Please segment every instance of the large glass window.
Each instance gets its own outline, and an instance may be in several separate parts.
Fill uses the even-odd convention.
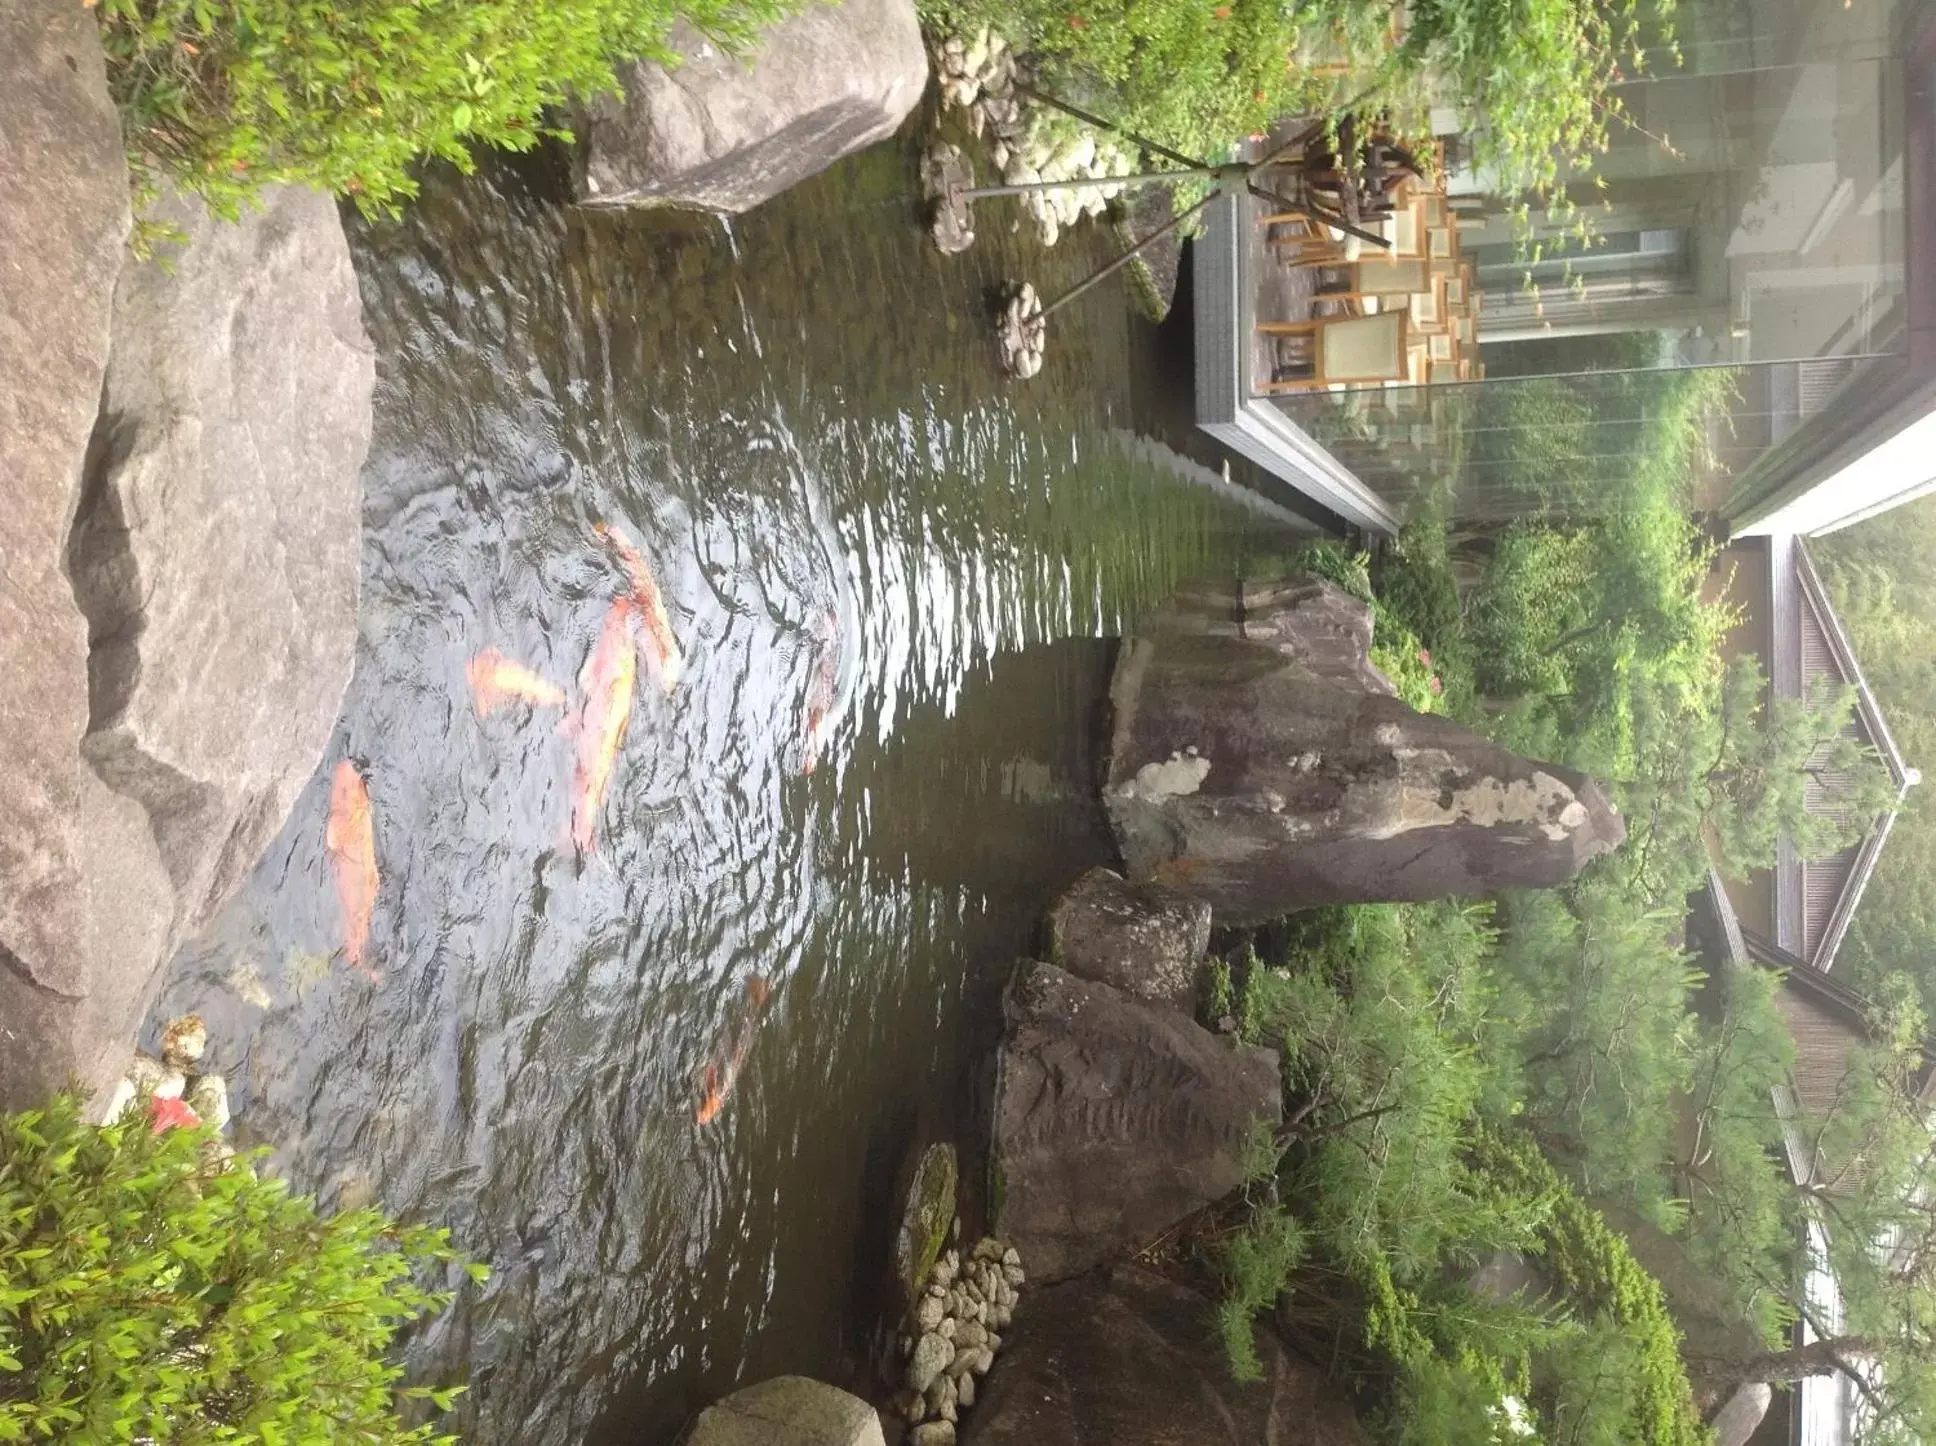
[[[1477,341],[1484,380],[1423,386],[1333,388],[1273,396],[1271,400],[1390,502],[1403,504],[1426,485],[1448,490],[1458,511],[1495,516],[1524,501],[1528,476],[1565,469],[1559,490],[1579,504],[1620,481],[1622,459],[1689,396],[1726,397],[1725,417],[1711,425],[1706,452],[1720,473],[1735,473],[1832,406],[1837,392],[1903,353],[1907,332],[1903,0],[1683,0],[1676,19],[1681,65],[1655,54],[1652,75],[1621,90],[1630,123],[1619,127],[1594,181],[1579,180],[1569,192],[1590,217],[1595,238],[1584,246],[1556,224],[1525,235],[1474,173],[1452,173],[1446,185],[1462,253],[1483,294]]]

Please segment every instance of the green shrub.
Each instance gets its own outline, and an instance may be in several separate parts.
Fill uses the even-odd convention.
[[[1279,1301],[1350,1358],[1349,1373],[1384,1380],[1388,1434],[1409,1446],[1488,1446],[1535,1431],[1540,1439],[1697,1446],[1703,1436],[1662,1295],[1623,1243],[1519,1127],[1529,1050],[1550,1042],[1550,1033],[1524,1034],[1524,1020],[1498,975],[1490,911],[1439,903],[1324,910],[1295,920],[1280,968],[1256,968],[1263,1037],[1283,1051],[1286,1119],[1272,1188],[1251,1187],[1251,1218],[1217,1256],[1227,1290],[1218,1321],[1235,1372],[1254,1370],[1253,1321]],[[1554,1302],[1492,1301],[1464,1284],[1472,1266],[1500,1248],[1543,1259],[1562,1289]]]
[[[1099,108],[1107,120],[1208,160],[1283,116],[1324,113],[1350,96],[1363,112],[1389,111],[1411,126],[1433,102],[1457,107],[1470,125],[1476,162],[1508,195],[1537,194],[1557,213],[1571,210],[1560,184],[1567,167],[1588,164],[1607,147],[1608,128],[1622,113],[1616,88],[1634,62],[1640,10],[1636,0],[1425,0],[1412,6],[1403,44],[1391,43],[1392,5],[1369,0],[919,0],[922,19],[934,29],[970,34],[988,24],[1039,61],[1051,89]],[[1672,0],[1651,0],[1647,19],[1658,26],[1673,9]],[[1342,76],[1299,62],[1321,52]]]
[[[665,36],[680,15],[724,43],[743,43],[787,8],[783,0],[221,0],[101,0],[98,6],[109,71],[138,185],[150,188],[163,176],[204,197],[218,213],[233,217],[257,187],[274,182],[297,182],[353,198],[366,213],[388,212],[417,190],[410,170],[419,157],[438,157],[468,171],[473,144],[527,150],[543,132],[539,113],[574,94],[587,95],[613,87],[613,62],[627,57],[669,60]]]
[[[1226,1246],[1221,1264],[1227,1290],[1219,1309],[1219,1328],[1233,1375],[1240,1380],[1260,1380],[1263,1371],[1255,1349],[1254,1322],[1258,1315],[1270,1310],[1305,1253],[1304,1233],[1296,1221],[1277,1207],[1266,1205],[1253,1214],[1247,1225]]]
[[[1326,579],[1371,605],[1374,622],[1373,642],[1368,652],[1369,661],[1392,683],[1399,697],[1418,712],[1446,712],[1460,695],[1470,693],[1459,686],[1462,677],[1435,658],[1406,619],[1373,592],[1370,555],[1333,542],[1310,543],[1298,553],[1292,568]]]
[[[1620,1340],[1619,1372],[1607,1373],[1608,1356],[1589,1347],[1578,1354],[1578,1369],[1551,1377],[1546,1413],[1551,1420],[1594,1424],[1599,1438],[1611,1442],[1648,1442],[1663,1446],[1698,1446],[1709,1439],[1695,1406],[1680,1352],[1679,1333],[1667,1310],[1661,1285],[1638,1264],[1625,1240],[1564,1181],[1530,1138],[1486,1131],[1475,1145],[1476,1164],[1504,1194],[1547,1201],[1542,1237],[1544,1258],[1571,1309],[1600,1325],[1600,1341]],[[1550,1439],[1584,1440],[1575,1427]]]
[[[47,1110],[0,1117],[0,1440],[313,1442],[328,1441],[421,1442],[436,1439],[427,1425],[406,1429],[397,1417],[399,1397],[426,1397],[443,1407],[453,1393],[398,1389],[401,1369],[387,1357],[399,1329],[449,1300],[425,1287],[423,1276],[455,1266],[444,1231],[394,1225],[372,1210],[319,1218],[310,1200],[292,1196],[281,1182],[259,1175],[247,1159],[226,1160],[211,1135],[186,1128],[155,1134],[144,1114],[108,1128],[87,1124],[76,1099],[61,1096]]]

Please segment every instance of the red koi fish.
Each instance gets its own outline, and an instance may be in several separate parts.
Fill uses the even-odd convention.
[[[570,826],[571,841],[581,853],[592,851],[598,819],[630,717],[637,670],[637,655],[632,636],[634,604],[623,596],[613,601],[598,639],[579,675],[580,704],[570,725],[577,738]]]
[[[334,770],[325,839],[326,850],[331,859],[344,931],[344,953],[349,964],[377,980],[377,973],[363,962],[380,881],[375,858],[373,818],[367,784],[355,765],[346,758]]]
[[[838,689],[839,643],[837,616],[831,610],[823,614],[818,630],[819,650],[815,670],[807,692],[802,723],[802,775],[812,775],[833,732]]]
[[[635,621],[648,669],[668,696],[675,690],[683,673],[684,662],[659,588],[641,553],[618,531],[602,521],[594,525],[595,534],[613,551],[627,574],[631,587],[631,600],[636,610]]]
[[[495,648],[487,648],[475,656],[467,666],[467,676],[476,711],[480,717],[488,716],[498,708],[522,702],[537,706],[561,706],[565,701],[564,691],[531,669],[507,657]]]
[[[772,991],[769,982],[755,974],[747,979],[745,1003],[739,1018],[703,1071],[700,1081],[700,1101],[695,1112],[696,1123],[703,1126],[712,1122],[720,1113],[736,1085]]]

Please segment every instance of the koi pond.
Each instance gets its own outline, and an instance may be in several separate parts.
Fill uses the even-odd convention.
[[[896,1168],[918,1134],[954,1129],[1000,983],[1053,891],[1111,851],[1092,796],[1097,717],[1116,635],[1186,578],[1227,575],[1296,544],[1288,524],[1133,443],[1179,335],[1134,319],[1115,280],[1056,315],[1044,374],[1024,386],[999,377],[986,298],[1009,274],[1054,295],[1113,250],[1099,229],[1044,254],[988,206],[975,251],[948,260],[925,243],[916,211],[913,141],[880,147],[743,218],[575,213],[565,205],[555,156],[432,176],[404,222],[353,227],[367,324],[379,352],[376,435],[366,467],[360,653],[335,740],[279,838],[217,922],[174,963],[150,1024],[196,1009],[233,1091],[239,1139],[267,1144],[298,1188],[444,1224],[494,1274],[410,1344],[422,1380],[471,1382],[454,1423],[472,1443],[669,1442],[698,1408],[738,1384],[793,1370],[865,1391]]]

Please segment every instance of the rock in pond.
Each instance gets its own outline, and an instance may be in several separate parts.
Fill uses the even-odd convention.
[[[736,1391],[702,1412],[682,1441],[682,1446],[886,1446],[881,1424],[873,1408],[855,1396],[814,1379],[798,1376],[782,1376]]]
[[[682,58],[674,68],[634,61],[617,68],[623,93],[603,95],[581,104],[573,126],[581,146],[575,181],[579,201],[598,206],[671,205],[734,214],[746,211],[849,154],[891,136],[920,98],[927,84],[928,62],[912,0],[843,0],[807,6],[770,28],[744,56],[730,54],[682,20],[669,41]]]
[[[970,202],[959,193],[975,184],[972,168],[960,148],[950,143],[937,141],[923,155],[920,170],[924,202],[928,205],[930,238],[943,255],[958,254],[972,245],[975,239]]]
[[[894,1245],[894,1269],[905,1302],[913,1302],[919,1297],[942,1252],[955,1211],[958,1164],[954,1146],[939,1142],[923,1149],[916,1163],[907,1190]]]
[[[1018,1249],[1033,1281],[1062,1280],[1145,1245],[1174,1223],[1234,1190],[1242,1181],[1241,1155],[1254,1129],[1282,1119],[1278,1059],[1272,1051],[1235,1046],[1167,1006],[1152,1004],[1043,963],[1022,964],[1003,997],[1004,1029],[997,1060],[991,1152],[997,1230]]]
[[[285,819],[333,728],[353,657],[361,541],[361,466],[370,431],[374,363],[338,211],[327,197],[282,187],[264,193],[262,208],[232,226],[175,197],[153,208],[188,236],[162,263],[123,260],[127,182],[91,19],[65,41],[65,6],[7,7],[11,37],[0,74],[47,61],[48,85],[84,85],[89,101],[37,92],[31,75],[0,86],[7,97],[27,91],[64,118],[61,136],[15,150],[53,168],[20,207],[0,196],[0,211],[72,247],[72,255],[8,275],[9,338],[30,338],[31,383],[0,379],[9,398],[0,517],[10,586],[0,593],[0,657],[13,681],[0,720],[0,1031],[0,1107],[32,1104],[70,1078],[101,1092],[122,1072],[154,973],[225,901]],[[9,266],[39,253],[8,238]],[[105,122],[98,155],[88,117]],[[8,138],[35,134],[0,119]]]
[[[1269,1326],[1259,1325],[1257,1343],[1265,1379],[1250,1383],[1234,1382],[1214,1325],[1217,1302],[1190,1286],[1136,1266],[1125,1266],[1047,1289],[1033,1296],[1008,1337],[1001,1364],[978,1388],[976,1409],[965,1420],[961,1446],[1255,1446],[1268,1441],[1303,1446],[1363,1446],[1367,1439],[1348,1402],[1347,1393],[1284,1349]]]
[[[1254,924],[1293,910],[1335,903],[1418,900],[1558,885],[1622,841],[1624,823],[1599,785],[1571,769],[1521,758],[1444,717],[1417,713],[1397,698],[1343,680],[1355,672],[1346,656],[1311,662],[1291,639],[1267,643],[1182,619],[1123,642],[1111,688],[1114,722],[1103,794],[1128,876],[1175,898],[1209,904],[1220,924]]]
[[[1131,299],[1138,312],[1154,324],[1164,322],[1172,308],[1180,275],[1183,240],[1180,226],[1149,239],[1175,217],[1174,188],[1159,183],[1129,191],[1117,203],[1122,213],[1115,225],[1117,238],[1124,248],[1142,245],[1127,269]]]
[[[1051,962],[1077,977],[1109,985],[1135,997],[1189,1011],[1195,1008],[1199,969],[1209,945],[1211,909],[1205,904],[1167,899],[1129,883],[1109,869],[1096,868],[1081,876],[1051,908],[1046,924]]]

